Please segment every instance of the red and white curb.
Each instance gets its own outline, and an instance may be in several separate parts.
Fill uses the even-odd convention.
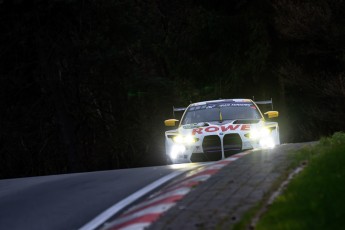
[[[113,221],[104,224],[101,230],[138,230],[146,228],[157,219],[165,212],[175,205],[177,201],[181,200],[184,196],[192,190],[192,188],[204,181],[205,181],[222,168],[232,162],[251,152],[252,151],[246,151],[209,165],[200,170],[193,171],[189,173],[183,178],[169,185],[163,189],[147,198],[147,199],[129,209]]]

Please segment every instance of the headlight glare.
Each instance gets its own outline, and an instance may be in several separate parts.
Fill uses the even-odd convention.
[[[178,135],[174,137],[173,136],[173,141],[176,143],[183,143],[183,136],[179,135]]]
[[[185,136],[179,135],[176,136],[172,138],[175,143],[182,144],[191,144],[195,143],[198,139],[190,135]]]
[[[268,136],[270,133],[271,132],[270,129],[266,128],[262,128],[261,131],[261,136],[264,137]]]
[[[271,130],[269,128],[263,127],[258,129],[255,128],[250,131],[250,133],[249,137],[252,139],[258,139],[269,136],[271,132]]]
[[[186,150],[186,149],[184,145],[174,145],[171,150],[170,155],[171,159],[177,159],[178,155],[183,154]]]
[[[250,131],[250,133],[249,137],[252,139],[258,139],[260,136],[260,134],[258,130],[256,129],[254,129]]]
[[[267,138],[262,138],[259,143],[261,147],[266,148],[274,148],[275,144],[273,139],[269,137],[265,137]]]
[[[192,136],[188,135],[190,136],[186,136],[184,139],[185,143],[190,144],[197,142],[196,141],[196,139]]]

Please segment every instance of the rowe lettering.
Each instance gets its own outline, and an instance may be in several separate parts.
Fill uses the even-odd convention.
[[[223,132],[230,131],[239,130],[244,131],[248,131],[250,130],[250,126],[249,124],[239,125],[233,125],[232,124],[225,126],[226,125],[218,126],[210,126],[206,128],[194,128],[192,132],[192,135],[198,134],[202,134],[204,130],[204,132],[206,132],[210,133],[211,132],[216,132],[220,130]]]

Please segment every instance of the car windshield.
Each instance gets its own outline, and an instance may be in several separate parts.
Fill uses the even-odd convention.
[[[216,121],[225,120],[251,119],[261,119],[261,115],[258,110],[256,106],[251,102],[234,102],[230,101],[232,102],[227,102],[211,103],[203,105],[190,106],[184,115],[181,123],[182,125],[195,123]]]

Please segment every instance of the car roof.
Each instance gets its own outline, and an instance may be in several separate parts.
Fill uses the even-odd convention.
[[[208,104],[213,103],[230,102],[252,102],[252,103],[254,102],[250,99],[217,99],[219,100],[215,100],[203,101],[190,104],[190,106],[195,106]]]

